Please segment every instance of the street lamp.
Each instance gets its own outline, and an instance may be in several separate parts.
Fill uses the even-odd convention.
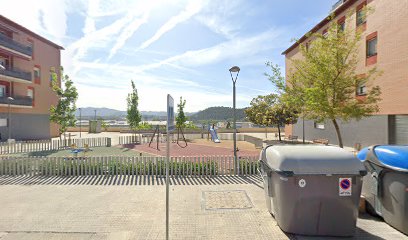
[[[8,102],[8,120],[7,118],[8,122],[7,120],[8,128],[8,141],[10,141],[10,137],[11,129],[10,124],[11,126],[10,113],[10,105],[11,101],[14,101],[14,98],[10,97],[7,98]]]
[[[96,112],[97,110],[95,108],[94,113],[94,120],[96,120]]]
[[[80,122],[79,120],[80,133],[80,137],[81,139],[82,127],[81,114],[81,108],[79,108],[80,118],[79,116]]]
[[[233,128],[234,130],[233,134],[233,138],[234,158],[234,166],[236,171],[235,172],[239,174],[239,167],[237,155],[236,138],[236,131],[237,133],[236,126],[236,90],[235,85],[237,80],[238,74],[239,76],[240,68],[237,66],[233,66],[233,67],[229,69],[231,77],[233,84]],[[236,73],[235,79],[234,80],[233,73]]]

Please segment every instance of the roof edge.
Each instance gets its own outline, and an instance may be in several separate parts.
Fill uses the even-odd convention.
[[[7,18],[0,14],[0,21],[4,21],[5,23],[10,25],[24,32],[34,36],[40,40],[46,43],[51,45],[56,48],[60,50],[65,50],[63,47],[41,36],[37,34],[23,26]]]
[[[353,4],[359,0],[348,0],[340,6],[333,12],[326,17],[316,25],[288,48],[283,52],[282,51],[281,55],[285,55],[291,51],[308,38],[307,35],[309,33],[314,33],[316,32],[322,27],[326,24],[332,20],[329,19],[332,14],[334,14],[334,16],[337,16],[343,12]]]

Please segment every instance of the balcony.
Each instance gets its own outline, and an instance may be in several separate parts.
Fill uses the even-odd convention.
[[[10,106],[13,107],[32,107],[33,103],[33,99],[31,97],[27,96],[11,96],[15,99],[10,101]],[[8,106],[9,102],[7,95],[6,97],[0,97],[0,105],[4,106],[4,105]]]
[[[32,47],[27,45],[25,45],[14,40],[5,35],[0,33],[0,49],[3,49],[12,54],[25,58],[31,59],[33,52]]]
[[[7,68],[4,70],[0,70],[0,76],[4,76],[6,79],[6,80],[24,83],[31,83],[32,81],[32,76],[31,72],[29,72],[16,68],[5,67]]]

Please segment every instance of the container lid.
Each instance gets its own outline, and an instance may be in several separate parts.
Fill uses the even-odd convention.
[[[262,156],[262,160],[272,169],[276,171],[289,171],[295,174],[361,174],[361,171],[365,171],[364,165],[350,152],[338,147],[330,146],[319,146],[315,145],[307,146],[272,146],[267,148]]]
[[[372,162],[376,162],[377,164],[381,164],[387,167],[398,170],[399,169],[404,171],[408,171],[408,146],[396,145],[381,145],[375,146],[365,148],[360,151],[356,156],[362,161],[367,160]],[[374,154],[368,154],[373,149]]]

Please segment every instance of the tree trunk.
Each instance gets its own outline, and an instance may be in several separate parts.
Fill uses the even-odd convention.
[[[336,132],[338,140],[339,147],[342,148],[343,148],[343,144],[342,137],[340,131],[339,126],[336,120],[337,119],[332,119],[332,121],[334,125]]]
[[[280,127],[278,124],[278,131],[279,139],[280,143],[282,141],[281,138],[281,134]]]

